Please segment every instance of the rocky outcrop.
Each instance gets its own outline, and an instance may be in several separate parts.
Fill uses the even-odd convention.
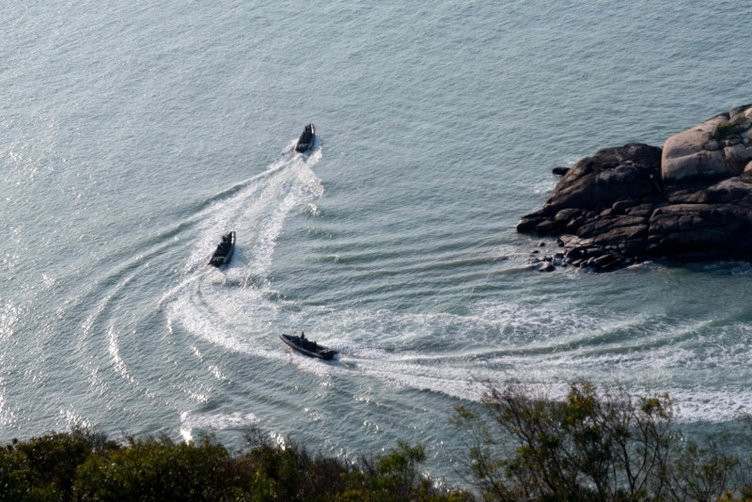
[[[661,163],[661,173],[664,183],[671,184],[701,183],[725,178],[742,173],[748,162],[752,161],[752,149],[749,145],[752,140],[752,106],[747,105],[713,117],[693,128],[674,135],[665,142]]]
[[[522,217],[517,227],[518,232],[559,237],[561,263],[601,271],[613,270],[635,262],[658,257],[704,259],[729,258],[752,259],[752,105],[746,105],[714,117],[693,128],[668,138],[662,149],[644,144],[630,144],[620,147],[604,149],[579,161],[564,175],[541,210]],[[557,260],[546,256],[544,269],[549,272]]]

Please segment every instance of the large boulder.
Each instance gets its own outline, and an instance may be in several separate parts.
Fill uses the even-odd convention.
[[[639,261],[656,257],[697,258],[701,259],[738,258],[752,260],[752,115],[752,105],[745,105],[710,119],[667,140],[663,149],[643,144],[632,144],[602,150],[577,162],[559,182],[541,209],[522,218],[517,227],[518,232],[558,236],[565,263],[600,271],[612,270]]]
[[[681,257],[685,255],[700,257],[704,255],[711,257],[752,257],[752,215],[749,210],[734,204],[676,204],[657,209],[653,214],[649,223],[648,243],[647,252],[652,255]]]
[[[746,105],[725,113],[715,116],[692,128],[681,132],[671,137],[664,143],[661,164],[661,175],[664,184],[689,184],[715,181],[741,174],[748,162],[752,160],[752,147],[749,146],[752,139],[752,105]]]
[[[577,162],[558,183],[553,193],[541,210],[524,216],[517,225],[517,231],[524,233],[536,232],[541,235],[557,235],[565,230],[569,233],[575,233],[578,228],[605,209],[617,207],[619,212],[631,206],[660,196],[662,189],[660,181],[660,165],[661,149],[645,144],[634,143],[618,147],[606,148]]]
[[[633,200],[657,193],[661,190],[659,182],[661,149],[648,145],[635,143],[620,147],[603,149],[591,156],[578,161],[567,173],[557,185],[551,197],[544,206],[545,212],[556,212],[565,208],[596,209],[609,207],[615,202],[621,200]]]

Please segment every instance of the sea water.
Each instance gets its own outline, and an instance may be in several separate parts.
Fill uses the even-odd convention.
[[[603,275],[565,269],[544,275],[528,268],[529,255],[539,242],[513,230],[519,217],[540,207],[557,181],[549,172],[602,148],[637,141],[660,145],[668,136],[749,100],[749,36],[744,5],[725,1],[547,2],[543,1],[285,2],[7,1],[0,10],[0,166],[0,279],[0,440],[87,425],[115,436],[164,433],[185,440],[207,432],[233,447],[243,447],[242,431],[256,426],[278,438],[290,437],[322,453],[351,458],[390,449],[399,438],[427,447],[426,471],[451,481],[462,468],[463,439],[448,422],[455,405],[478,402],[488,383],[519,381],[558,396],[576,379],[623,384],[634,393],[668,391],[679,407],[681,421],[710,430],[752,410],[750,264],[737,262],[679,265],[652,263]],[[277,335],[300,332],[342,353],[338,361],[326,363],[290,352]],[[227,269],[216,270],[206,264],[223,233],[237,231],[237,250]],[[320,135],[308,156],[293,152],[295,139],[311,121]]]

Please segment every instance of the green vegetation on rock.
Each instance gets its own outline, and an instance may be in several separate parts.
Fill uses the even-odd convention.
[[[713,138],[719,141],[729,139],[737,135],[750,126],[750,119],[742,114],[739,114],[732,119],[718,124],[714,131]]]

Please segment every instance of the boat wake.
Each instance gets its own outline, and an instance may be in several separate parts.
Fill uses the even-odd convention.
[[[305,372],[319,379],[326,388],[338,382],[379,382],[389,389],[427,391],[457,399],[479,400],[489,383],[521,381],[555,395],[564,395],[570,382],[583,378],[598,382],[626,383],[637,392],[666,391],[681,397],[687,394],[680,382],[666,384],[666,377],[702,349],[702,332],[713,328],[694,322],[684,326],[658,315],[628,316],[615,312],[574,308],[563,298],[559,304],[501,303],[497,300],[480,301],[460,313],[421,313],[347,308],[339,309],[289,300],[273,287],[272,267],[274,252],[288,216],[297,209],[311,217],[318,215],[315,202],[324,189],[312,169],[321,158],[321,148],[315,148],[309,156],[294,154],[291,143],[281,157],[261,173],[213,198],[195,217],[198,237],[180,268],[180,276],[159,301],[171,330],[180,330],[204,350],[225,355],[229,352],[246,356],[257,400],[292,399],[297,383],[285,398],[277,379],[257,372],[294,370]],[[293,353],[281,345],[278,336],[291,327],[303,327],[319,342],[341,353],[337,361],[327,364]],[[205,263],[219,236],[230,230],[237,231],[237,247],[232,261],[224,271],[213,270]],[[703,400],[683,399],[682,407],[685,417],[710,417]],[[218,364],[207,365],[204,370],[223,383],[233,381]],[[694,370],[699,380],[712,378],[711,362],[698,361]],[[193,401],[204,407],[211,398],[197,392]],[[739,395],[739,400],[752,402],[752,396]],[[194,418],[202,413],[193,409]]]
[[[181,277],[177,285],[164,294],[158,304],[166,310],[170,324],[181,326],[193,335],[230,350],[272,357],[274,352],[260,349],[255,339],[267,336],[278,323],[279,306],[268,298],[274,294],[269,277],[274,251],[285,220],[295,208],[309,204],[323,193],[323,187],[312,169],[321,159],[321,149],[317,147],[307,156],[292,151],[295,143],[291,143],[282,154],[281,158],[269,166],[266,170],[229,190],[204,209],[198,217],[198,238],[183,266]],[[207,251],[213,248],[219,236],[230,230],[236,230],[237,242],[233,258],[223,271],[207,268]],[[277,351],[279,358],[283,357],[282,351]]]

